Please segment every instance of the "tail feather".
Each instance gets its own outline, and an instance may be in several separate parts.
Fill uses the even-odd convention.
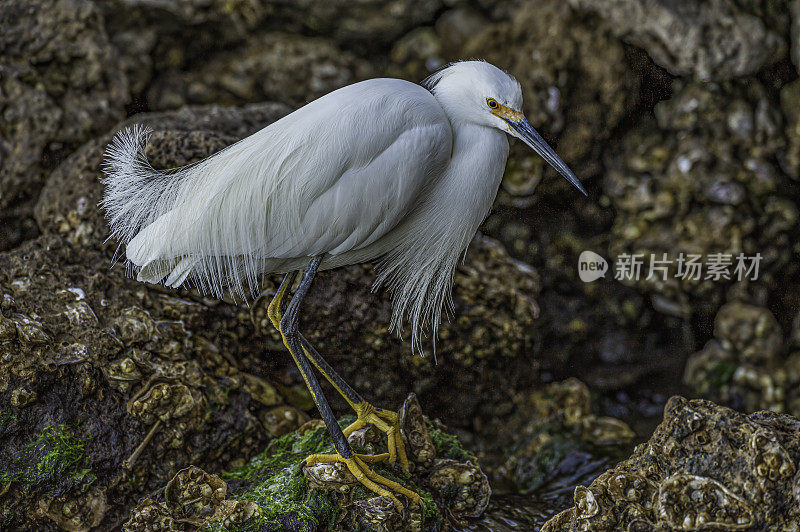
[[[131,273],[140,280],[177,286],[189,280],[204,292],[220,297],[226,292],[244,300],[258,295],[260,276],[276,263],[268,256],[267,245],[278,246],[282,242],[269,238],[269,207],[283,179],[291,173],[279,171],[296,149],[282,145],[279,138],[273,139],[263,130],[200,161],[174,170],[155,170],[146,158],[144,150],[152,130],[137,125],[117,133],[105,153],[104,173],[105,194],[100,206],[104,209],[111,229],[110,239],[116,239],[126,250],[126,257]],[[289,212],[300,212],[297,208],[286,207]],[[293,231],[281,231],[281,235],[293,235]]]
[[[199,261],[196,257],[183,257],[180,261],[172,270],[165,281],[165,285],[169,287],[176,288],[182,285],[193,271],[194,267]]]
[[[116,239],[120,245],[126,245],[126,257],[138,280],[156,284],[166,280],[169,286],[179,287],[192,272],[192,268],[197,261],[184,257],[164,256],[156,243],[160,240],[165,241],[168,232],[164,222],[171,218],[179,196],[181,188],[194,164],[174,171],[160,171],[153,168],[146,158],[145,147],[152,130],[141,125],[135,125],[118,133],[106,150],[103,168],[105,175],[101,182],[105,185],[105,193],[100,205],[105,211],[111,230],[110,239]]]

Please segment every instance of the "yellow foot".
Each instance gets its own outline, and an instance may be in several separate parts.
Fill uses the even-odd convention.
[[[369,455],[355,454],[347,460],[338,454],[313,454],[306,458],[305,462],[308,466],[320,463],[344,463],[359,482],[367,488],[379,495],[388,497],[392,500],[399,511],[403,511],[403,505],[393,493],[398,493],[403,495],[418,504],[422,503],[420,496],[416,493],[395,482],[380,475],[371,470],[367,464],[379,462],[389,459],[388,453],[377,455]]]
[[[351,433],[362,428],[368,424],[372,424],[387,435],[388,459],[389,463],[394,464],[398,459],[402,468],[405,472],[409,472],[409,463],[400,431],[399,417],[397,413],[388,410],[376,408],[369,403],[365,401],[353,406],[357,416],[357,420],[343,430],[345,437],[349,437]]]

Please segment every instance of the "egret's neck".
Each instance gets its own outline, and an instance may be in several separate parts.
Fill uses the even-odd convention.
[[[480,224],[488,213],[495,199],[504,171],[509,149],[508,141],[505,133],[493,128],[458,121],[453,123],[453,152],[450,164],[441,180],[438,200],[443,208],[448,211],[453,222],[462,226],[467,233],[470,240]]]

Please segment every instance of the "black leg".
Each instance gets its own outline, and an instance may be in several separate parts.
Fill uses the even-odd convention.
[[[348,402],[352,406],[362,403],[364,400],[356,391],[352,389],[346,381],[335,371],[302,334],[298,332],[298,337],[302,346],[305,350],[305,354],[318,369],[326,378],[340,393]]]
[[[367,464],[388,460],[393,463],[398,447],[402,451],[401,460],[404,464],[404,469],[408,471],[407,457],[398,442],[397,414],[383,411],[381,419],[373,414],[378,410],[364,402],[358,394],[344,382],[310,345],[296,329],[300,306],[321,263],[321,258],[317,257],[310,262],[298,288],[287,308],[283,310],[287,293],[296,276],[296,271],[285,276],[275,297],[268,307],[268,314],[272,322],[281,333],[285,344],[293,358],[318,408],[338,454],[312,454],[305,459],[308,465],[323,463],[343,463],[361,484],[379,495],[389,497],[400,511],[404,507],[394,493],[399,493],[421,505],[421,497],[409,489],[372,471]],[[390,452],[377,455],[354,455],[344,434],[367,422],[371,422],[389,435]],[[331,384],[350,402],[356,409],[359,419],[344,431],[340,428],[315,376],[309,358]],[[386,423],[388,418],[393,424]]]
[[[309,264],[298,287],[281,319],[280,328],[295,362],[320,412],[321,416],[332,439],[337,452],[345,459],[352,457],[352,451],[340,427],[315,375],[311,366],[303,351],[297,327],[297,321],[300,306],[312,282],[321,261],[321,257],[315,257]],[[287,274],[285,283],[291,274]]]

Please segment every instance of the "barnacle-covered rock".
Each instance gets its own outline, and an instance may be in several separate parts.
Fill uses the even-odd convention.
[[[643,264],[639,275],[619,275],[620,281],[650,294],[655,307],[663,313],[681,316],[713,314],[721,304],[726,288],[734,283],[766,286],[795,269],[790,256],[799,215],[796,200],[788,193],[790,178],[788,166],[780,166],[787,154],[781,110],[774,105],[765,86],[753,81],[720,84],[676,83],[673,99],[659,103],[655,108],[656,122],[648,122],[627,134],[620,153],[608,160],[609,169],[604,182],[605,193],[616,210],[608,252],[613,260],[636,256]],[[665,260],[659,266],[652,259]]]
[[[435,441],[434,459],[424,463],[411,457],[414,466],[411,475],[404,474],[395,466],[379,463],[371,465],[376,472],[402,484],[422,495],[422,506],[403,499],[407,506],[400,514],[391,499],[376,495],[362,486],[343,463],[305,465],[305,458],[311,454],[336,452],[321,420],[311,420],[298,429],[271,441],[265,450],[243,465],[218,476],[209,474],[194,466],[182,470],[165,486],[163,503],[147,499],[134,510],[124,528],[127,532],[138,530],[163,530],[158,528],[140,528],[146,522],[185,523],[220,530],[233,525],[270,530],[362,530],[399,532],[417,530],[441,530],[447,519],[460,519],[481,514],[487,506],[491,492],[487,478],[472,455],[463,450],[456,437],[443,431],[418,412],[421,423],[416,429],[424,441]],[[375,440],[375,447],[367,449],[352,441],[356,452],[386,452],[385,435]],[[343,428],[354,419],[349,417],[339,421]],[[405,403],[407,408],[416,401],[412,394]]]
[[[338,49],[327,40],[283,33],[270,33],[251,37],[242,46],[216,54],[193,69],[184,70],[170,69],[163,72],[152,84],[147,95],[152,109],[165,109],[176,108],[186,104],[236,104],[265,101],[276,101],[296,106],[304,104],[338,88],[372,76],[369,65],[348,52]]]
[[[141,501],[136,508],[134,508],[128,521],[124,524],[123,528],[124,532],[163,532],[179,530],[178,526],[175,521],[166,505],[150,498],[146,498]]]
[[[674,396],[667,404],[663,421],[648,442],[638,446],[631,457],[602,474],[587,487],[579,486],[574,491],[574,506],[550,520],[543,528],[543,532],[591,530],[601,532],[625,529],[642,530],[683,530],[708,529],[741,530],[779,530],[797,523],[800,515],[795,499],[794,480],[800,458],[800,420],[766,411],[745,415],[704,400],[690,400]]]
[[[57,497],[44,497],[38,501],[37,516],[47,518],[58,526],[60,530],[71,532],[87,532],[96,527],[102,522],[108,509],[108,503],[105,491],[94,486],[83,492],[75,493],[74,491]]]
[[[161,45],[162,49],[170,44],[180,51],[196,51],[208,48],[210,43],[190,43],[180,47],[170,41],[180,36],[214,35],[212,42],[236,42],[248,37],[256,27],[302,34],[323,35],[335,42],[366,46],[385,45],[415,26],[430,22],[444,3],[440,0],[394,0],[387,2],[352,2],[347,0],[287,2],[283,0],[258,1],[254,0],[169,0],[155,4],[147,0],[99,0],[110,19],[109,24],[116,28],[130,27],[130,18],[140,19],[142,25],[154,24],[166,42]]]
[[[198,405],[189,388],[182,384],[175,384],[159,383],[140,393],[128,403],[127,410],[130,415],[140,418],[146,423],[151,424],[157,419],[164,421],[180,417],[188,413]]]
[[[779,59],[785,53],[786,45],[783,34],[789,23],[784,1],[779,0],[759,1],[716,0],[711,2],[697,2],[690,0],[667,2],[654,2],[639,0],[570,0],[570,5],[599,15],[614,34],[635,45],[645,49],[654,61],[675,75],[693,75],[700,79],[720,81],[753,74],[766,65]]]
[[[427,422],[422,413],[421,407],[415,393],[410,393],[399,412],[401,430],[407,444],[405,448],[410,460],[425,467],[429,467],[436,456],[436,448],[433,442]]]
[[[109,127],[124,116],[124,107],[129,97],[126,78],[116,63],[117,56],[107,37],[102,18],[94,4],[87,0],[32,1],[24,0],[8,0],[0,6],[0,88],[0,174],[0,250],[7,249],[37,232],[32,220],[33,206],[46,177],[57,159],[70,149]]]
[[[552,383],[518,400],[515,414],[498,428],[498,436],[496,444],[506,450],[506,461],[497,468],[496,474],[505,476],[522,492],[531,492],[541,487],[557,464],[565,464],[561,473],[567,475],[566,467],[580,470],[593,463],[594,471],[609,463],[610,459],[622,456],[635,435],[630,426],[615,418],[598,415],[592,404],[589,389],[575,378],[562,382]]]
[[[248,380],[235,358],[247,359],[249,350],[263,360],[262,343],[251,338],[252,331],[238,325],[249,320],[247,311],[221,304],[212,309],[200,303],[144,288],[108,266],[108,257],[87,247],[77,249],[56,236],[45,236],[0,255],[0,311],[7,330],[0,345],[0,490],[0,514],[6,527],[41,531],[51,522],[78,530],[117,522],[141,496],[167,481],[178,469],[195,462],[219,470],[246,459],[270,439],[269,407],[241,385]],[[78,302],[92,308],[92,319],[69,320]],[[284,402],[279,393],[271,401]]]
[[[461,462],[451,459],[440,458],[434,460],[426,480],[435,498],[445,500],[447,508],[452,514],[463,517],[478,517],[486,510],[491,494],[491,489],[487,477],[479,467],[471,462]]]
[[[227,487],[218,475],[210,474],[195,466],[191,466],[178,472],[167,484],[165,490],[165,498],[168,506],[184,519],[198,518],[213,512],[226,499]]]
[[[737,301],[733,301],[721,307],[714,321],[714,337],[699,351],[691,355],[685,367],[684,381],[702,396],[746,412],[768,409],[777,412],[784,412],[800,417],[800,354],[792,351],[790,338],[797,333],[797,323],[789,337],[785,339],[780,327],[770,310],[764,307]]]

